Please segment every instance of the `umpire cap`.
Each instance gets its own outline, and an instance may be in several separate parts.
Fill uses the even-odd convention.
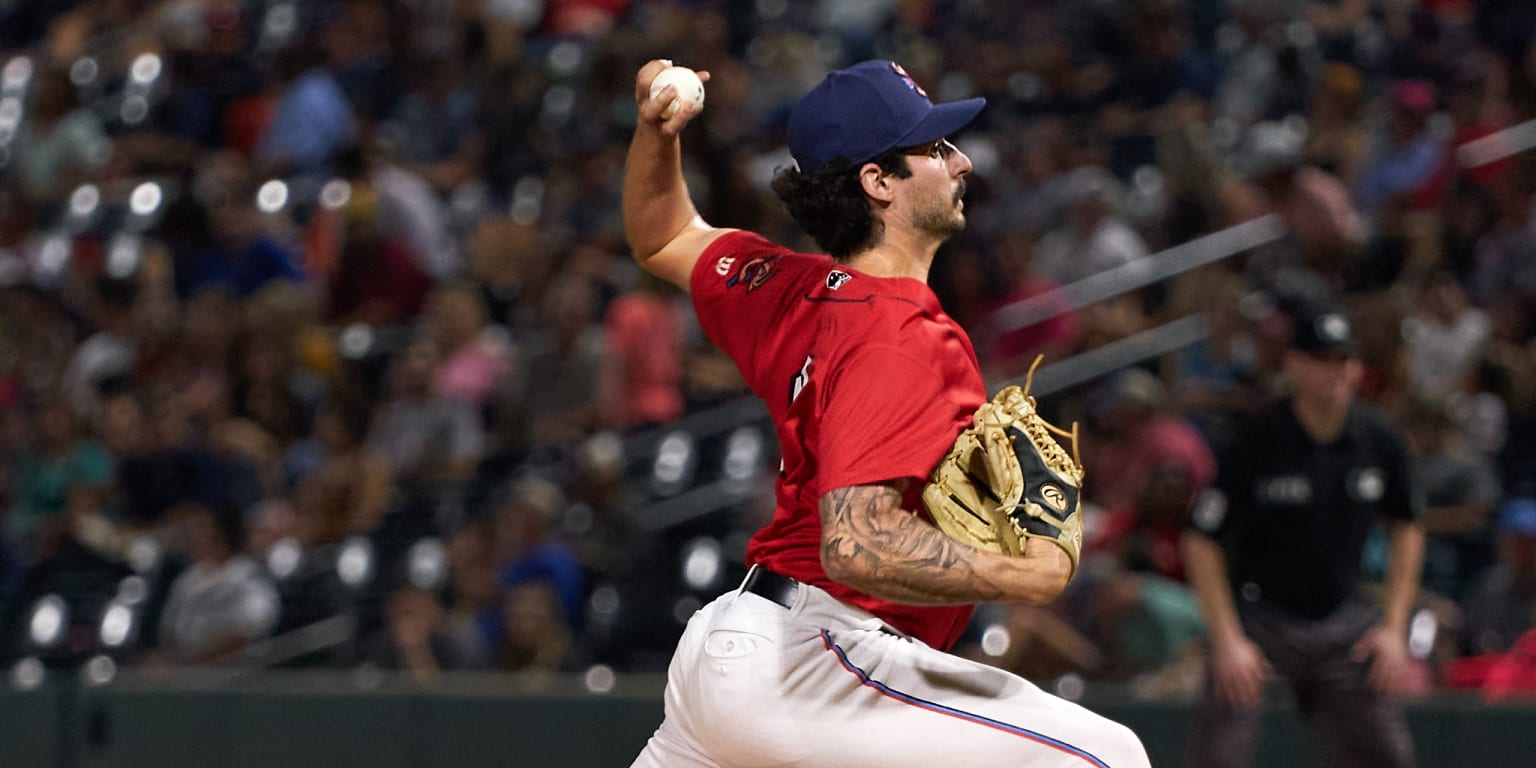
[[[1359,358],[1359,348],[1351,321],[1342,309],[1329,303],[1310,302],[1299,305],[1291,314],[1292,321],[1290,348],[1312,355],[1323,356],[1338,355],[1351,358]]]

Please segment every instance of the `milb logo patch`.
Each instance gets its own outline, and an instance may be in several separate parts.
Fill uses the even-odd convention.
[[[774,273],[774,268],[781,256],[775,255],[755,258],[744,263],[741,267],[727,282],[727,288],[732,288],[740,284],[745,285],[747,292],[754,291],[763,285]]]

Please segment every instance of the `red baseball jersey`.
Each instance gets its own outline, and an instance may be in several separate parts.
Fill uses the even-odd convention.
[[[973,608],[904,605],[877,598],[828,579],[820,563],[821,527],[818,502],[823,494],[841,487],[909,479],[903,507],[926,512],[919,497],[924,482],[987,396],[972,343],[958,324],[943,312],[929,285],[916,279],[865,275],[824,255],[797,253],[744,230],[721,236],[702,254],[691,277],[691,295],[702,328],[736,363],[749,387],[769,406],[783,458],[775,488],[777,505],[773,520],[751,537],[746,560],[821,588],[839,599],[871,611],[898,629],[942,650],[952,646],[967,624]]]

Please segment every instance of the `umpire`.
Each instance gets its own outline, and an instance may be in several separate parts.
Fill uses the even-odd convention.
[[[1277,677],[1289,686],[1331,765],[1400,768],[1414,765],[1414,749],[1402,712],[1390,696],[1408,671],[1407,625],[1420,574],[1423,539],[1403,441],[1380,413],[1354,398],[1363,371],[1348,317],[1335,307],[1311,303],[1293,311],[1291,343],[1283,358],[1291,396],[1257,412],[1220,459],[1217,482],[1196,504],[1182,542],[1187,571],[1209,625],[1208,682],[1190,746],[1193,768],[1248,767],[1260,733],[1266,682]],[[1390,556],[1384,610],[1358,591],[1364,543],[1378,518],[1390,525]]]

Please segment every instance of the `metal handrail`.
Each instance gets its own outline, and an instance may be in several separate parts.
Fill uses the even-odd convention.
[[[1287,230],[1284,220],[1275,214],[1267,214],[1080,280],[999,308],[993,315],[1000,333],[1008,333],[1037,324],[1051,318],[1160,281],[1283,238]]]

